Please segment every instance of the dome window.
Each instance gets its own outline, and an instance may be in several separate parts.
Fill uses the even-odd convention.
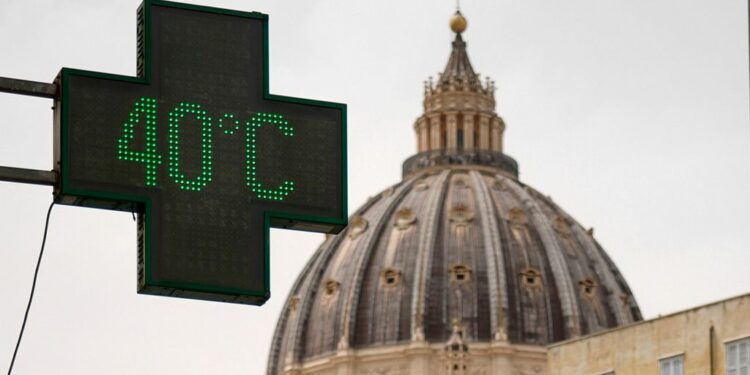
[[[505,190],[505,185],[502,177],[498,176],[495,176],[494,183],[492,187],[494,190],[503,191]]]
[[[413,225],[416,221],[416,215],[413,210],[407,208],[403,208],[396,212],[396,217],[395,224],[400,230],[404,230],[408,228]]]
[[[424,190],[428,189],[429,185],[428,186],[427,182],[423,179],[415,183],[414,189],[417,191],[424,191]]]
[[[527,223],[527,218],[525,213],[522,208],[514,207],[516,208],[511,208],[508,213],[508,219],[512,224],[517,225],[523,225]]]
[[[569,236],[571,232],[570,227],[570,222],[565,218],[561,216],[558,216],[555,220],[553,226],[556,232],[565,237]]]
[[[365,232],[368,226],[368,222],[364,218],[359,215],[355,215],[350,221],[348,226],[349,230],[348,232],[348,236],[353,239]]]
[[[579,282],[579,284],[581,288],[581,291],[585,297],[594,297],[596,293],[596,289],[597,285],[596,282],[589,278],[588,278]]]
[[[450,269],[451,281],[458,283],[464,283],[470,281],[472,272],[468,266],[464,265],[455,265]]]
[[[296,296],[292,296],[289,301],[289,307],[292,312],[296,311],[300,301],[299,297],[295,295]]]
[[[340,287],[340,283],[334,280],[330,279],[325,282],[324,287],[324,293],[325,297],[332,297],[339,291]]]
[[[523,285],[530,287],[540,287],[542,283],[541,280],[541,273],[537,270],[532,268],[528,268],[520,273],[522,280]]]
[[[472,220],[473,216],[471,211],[466,205],[459,204],[451,209],[449,212],[449,220],[455,224],[461,226],[465,225]]]
[[[400,272],[391,268],[387,268],[381,273],[383,285],[390,287],[398,285],[400,282],[401,275]]]
[[[453,181],[453,184],[456,188],[463,189],[468,187],[468,185],[465,178],[462,176],[457,176],[459,177],[455,177]]]

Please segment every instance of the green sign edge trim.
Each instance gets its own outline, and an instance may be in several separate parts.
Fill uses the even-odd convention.
[[[265,234],[264,253],[264,281],[265,287],[264,291],[202,285],[186,283],[156,282],[151,279],[150,269],[151,265],[151,235],[149,230],[144,230],[144,268],[145,285],[149,286],[179,289],[189,291],[214,293],[232,296],[243,295],[263,298],[262,305],[270,296],[270,231],[272,219],[284,219],[316,224],[331,224],[337,234],[348,224],[348,213],[347,124],[347,104],[309,99],[274,95],[269,92],[270,83],[269,64],[269,38],[268,15],[257,12],[247,12],[159,0],[143,0],[145,44],[144,51],[144,78],[67,68],[62,68],[60,75],[61,92],[60,99],[61,105],[60,128],[60,191],[55,195],[85,198],[92,197],[114,202],[141,203],[144,207],[144,225],[148,228],[152,207],[151,200],[144,196],[135,196],[113,193],[105,193],[93,191],[68,189],[69,177],[64,167],[69,163],[67,122],[69,77],[73,75],[148,85],[151,81],[151,6],[170,7],[208,13],[234,16],[261,20],[263,27],[263,99],[270,101],[292,103],[336,109],[341,111],[341,169],[342,205],[339,217],[323,217],[291,214],[274,211],[264,211],[264,230]]]

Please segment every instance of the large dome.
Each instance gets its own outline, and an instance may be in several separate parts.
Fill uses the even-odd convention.
[[[516,161],[502,153],[503,120],[495,113],[494,86],[489,80],[484,85],[469,63],[464,42],[458,32],[447,67],[436,82],[426,83],[424,113],[415,124],[419,152],[404,163],[404,179],[368,200],[351,218],[348,228],[339,235],[328,237],[304,268],[290,294],[278,322],[269,357],[268,374],[346,373],[379,374],[433,373],[439,369],[467,370],[461,353],[478,352],[474,365],[491,374],[505,368],[494,356],[526,358],[534,364],[528,373],[539,373],[546,344],[640,320],[641,314],[625,280],[589,231],[543,194],[519,181]],[[426,355],[424,365],[403,361],[403,357]],[[429,359],[432,353],[451,363],[447,367]]]

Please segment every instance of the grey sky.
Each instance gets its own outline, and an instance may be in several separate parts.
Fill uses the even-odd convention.
[[[645,315],[650,317],[750,291],[750,197],[750,117],[748,109],[748,2],[737,0],[665,0],[465,1],[461,6],[470,23],[465,36],[474,68],[497,81],[498,112],[507,122],[505,150],[519,161],[522,180],[547,194],[585,226],[594,226],[596,236],[626,277]],[[262,308],[136,295],[135,226],[129,214],[57,205],[53,212],[47,248],[28,327],[16,366],[16,374],[74,373],[81,374],[262,374],[277,314],[297,273],[321,240],[320,235],[274,231],[272,237],[272,299]],[[237,1],[201,1],[200,4],[270,13],[271,87],[272,93],[343,102],[349,105],[349,206],[353,211],[370,196],[400,180],[400,163],[414,152],[413,121],[421,112],[422,81],[445,67],[452,38],[447,22],[454,9],[453,2],[429,0],[397,1]],[[135,75],[135,13],[139,1],[1,1],[0,10],[0,75],[50,82],[62,66]],[[7,368],[21,322],[43,228],[44,212],[51,199],[51,188],[0,183],[0,368]],[[51,104],[49,100],[0,94],[0,165],[51,169]]]

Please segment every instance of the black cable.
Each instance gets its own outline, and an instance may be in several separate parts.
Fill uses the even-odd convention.
[[[46,217],[44,232],[40,251],[33,278],[32,286],[22,325],[15,348],[8,372],[8,375],[11,375],[14,364],[24,331],[34,294],[39,269],[45,246],[49,224],[51,210],[55,203],[53,201],[49,206]]]

